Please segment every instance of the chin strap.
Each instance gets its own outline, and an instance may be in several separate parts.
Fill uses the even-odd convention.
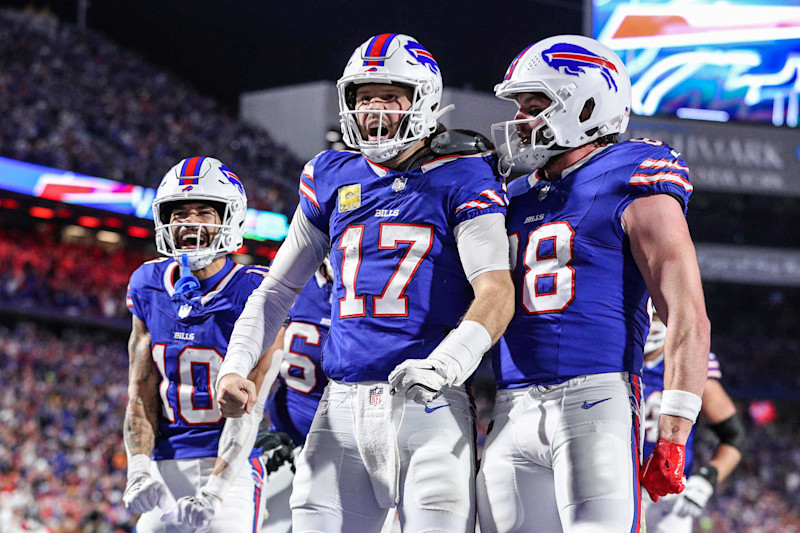
[[[180,277],[175,284],[175,292],[178,294],[187,294],[200,288],[200,281],[192,274],[188,264],[188,257],[185,253],[181,255],[180,268]]]

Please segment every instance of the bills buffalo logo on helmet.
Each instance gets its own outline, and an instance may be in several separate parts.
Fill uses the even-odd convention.
[[[437,63],[430,52],[425,47],[419,43],[414,41],[409,41],[404,47],[408,52],[413,57],[422,65],[426,67],[435,74],[439,72],[439,68]]]
[[[612,76],[611,71],[618,73],[617,67],[610,61],[586,49],[576,45],[565,43],[559,43],[542,52],[543,59],[549,66],[565,74],[577,76],[587,73],[586,68],[599,70],[608,85],[608,88],[618,92],[618,87]]]

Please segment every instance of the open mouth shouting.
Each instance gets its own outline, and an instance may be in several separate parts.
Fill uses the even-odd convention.
[[[209,245],[210,241],[207,230],[204,228],[197,229],[193,228],[185,227],[180,229],[177,241],[178,247],[182,249],[191,249],[193,250],[205,248]]]
[[[376,117],[369,117],[366,122],[366,127],[368,135],[367,141],[382,141],[390,139],[390,125]]]

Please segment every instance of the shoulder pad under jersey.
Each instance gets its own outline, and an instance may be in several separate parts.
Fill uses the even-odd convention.
[[[482,153],[495,149],[491,141],[483,135],[474,131],[463,129],[455,129],[453,130],[447,130],[436,135],[430,140],[430,150],[438,156],[457,155],[466,155]]]

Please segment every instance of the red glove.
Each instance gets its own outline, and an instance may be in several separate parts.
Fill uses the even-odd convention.
[[[677,494],[684,490],[685,445],[672,442],[659,438],[653,451],[643,464],[640,474],[640,482],[647,491],[652,501],[657,502],[661,496],[673,493]]]

